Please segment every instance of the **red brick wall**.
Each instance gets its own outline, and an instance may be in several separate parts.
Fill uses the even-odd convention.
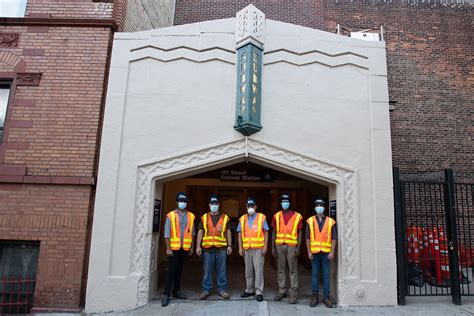
[[[174,24],[177,25],[192,23],[209,20],[235,17],[236,13],[249,4],[252,4],[265,13],[266,18],[320,29],[324,27],[324,1],[315,0],[311,1],[307,0],[290,1],[286,0],[190,0],[178,0],[176,4],[175,13]]]
[[[83,263],[86,247],[87,210],[89,206],[90,187],[82,186],[40,185],[0,184],[0,239],[11,240],[40,240],[40,248],[34,302],[34,307],[46,307],[77,308],[80,304],[80,292],[81,288]]]
[[[21,33],[19,47],[8,51],[19,56],[27,62],[27,72],[42,73],[42,78],[39,86],[18,86],[15,99],[34,100],[34,106],[11,106],[11,119],[31,122],[31,127],[10,128],[7,142],[19,142],[27,144],[27,148],[15,149],[6,148],[4,162],[8,164],[27,164],[27,175],[44,176],[79,176],[92,177],[94,172],[94,160],[101,102],[108,48],[111,31],[106,28],[50,27],[46,33],[30,33],[27,26],[11,27],[0,26],[0,31]],[[24,56],[24,49],[38,49],[38,56]],[[7,72],[11,67],[0,63],[0,72]]]
[[[396,101],[395,110],[391,114],[393,165],[400,167],[402,173],[414,174],[438,171],[448,167],[453,167],[459,180],[474,182],[473,109],[474,84],[472,35],[473,25],[473,5],[462,5],[462,1],[428,1],[424,4],[414,0],[373,1],[359,0],[294,1],[274,0],[246,1],[238,0],[181,0],[177,2],[174,23],[177,25],[215,19],[233,17],[238,10],[252,3],[264,12],[267,18],[324,30],[334,33],[337,23],[344,27],[357,30],[383,26],[385,30],[385,38],[387,46],[387,60],[390,100]]]
[[[74,20],[68,20],[69,26],[10,25],[5,23],[0,26],[0,34],[7,33],[21,34],[16,47],[0,47],[0,78],[7,76],[19,77],[21,72],[42,74],[39,84],[29,86],[17,84],[9,106],[4,138],[0,145],[0,240],[40,240],[40,252],[34,302],[34,310],[77,309],[83,305],[87,266],[94,189],[91,185],[96,174],[96,163],[100,139],[101,117],[113,29],[109,26],[76,26]],[[87,1],[67,1],[29,0],[27,8],[27,18],[95,19],[90,22],[112,18],[112,4]]]
[[[326,28],[331,29],[338,23],[350,28],[360,29],[384,25],[387,48],[387,57],[389,92],[390,99],[396,101],[395,109],[391,114],[391,121],[393,164],[400,167],[403,174],[411,174],[433,172],[450,167],[454,169],[459,180],[474,182],[474,153],[473,140],[474,90],[472,21],[473,7],[461,6],[392,4],[388,5],[336,4],[328,2],[326,9]]]
[[[105,2],[95,2],[91,0],[73,0],[75,1],[67,0],[28,0],[26,11],[26,16],[30,16],[31,13],[37,13],[48,14],[55,18],[62,18],[66,17],[71,18],[112,18],[114,5],[113,3]]]

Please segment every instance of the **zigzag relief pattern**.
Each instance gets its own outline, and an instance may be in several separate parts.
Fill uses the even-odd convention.
[[[149,58],[163,62],[170,62],[178,60],[187,60],[193,62],[201,63],[213,61],[219,61],[233,65],[235,64],[235,52],[221,47],[213,47],[202,49],[198,49],[187,46],[182,46],[166,49],[150,45],[137,48],[131,50],[131,57],[130,62],[135,62]]]
[[[272,50],[265,53],[267,55],[269,55],[281,52],[286,52],[290,54],[299,55],[297,56],[302,56],[315,53],[323,55],[330,57],[337,57],[346,55],[350,55],[358,57],[364,59],[368,59],[368,57],[366,56],[351,52],[346,52],[334,54],[332,54],[317,50],[313,50],[300,53],[283,48],[279,48],[279,49]]]
[[[282,48],[274,50],[265,53],[264,58],[264,65],[267,66],[279,63],[286,63],[297,66],[303,66],[313,64],[320,64],[332,68],[346,66],[353,66],[368,70],[368,57],[351,52],[347,52],[335,54],[330,54],[316,50],[299,53]]]
[[[132,273],[141,275],[137,286],[137,299],[138,305],[146,304],[148,300],[149,280],[150,269],[157,264],[150,259],[153,243],[151,236],[148,232],[148,224],[151,216],[150,208],[152,197],[152,181],[156,176],[169,174],[193,166],[211,163],[229,157],[237,157],[246,153],[250,156],[281,162],[290,166],[298,167],[303,170],[309,170],[316,174],[324,174],[335,179],[339,179],[343,182],[344,194],[343,234],[345,242],[341,243],[343,255],[344,278],[356,278],[355,253],[357,238],[354,227],[357,223],[354,211],[355,207],[354,194],[356,184],[354,180],[355,175],[354,171],[308,157],[280,148],[251,139],[243,139],[199,150],[139,166],[137,176],[137,185],[134,228],[134,240],[132,258]]]

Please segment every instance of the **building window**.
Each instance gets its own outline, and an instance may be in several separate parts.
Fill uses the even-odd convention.
[[[1,0],[0,3],[0,17],[24,17],[25,15],[27,0]]]
[[[0,241],[0,314],[23,314],[29,312],[33,305],[33,300],[39,252],[39,242],[19,241]]]
[[[0,81],[0,142],[1,142],[3,138],[4,126],[6,118],[10,93],[10,88],[11,84],[7,82],[4,82]]]

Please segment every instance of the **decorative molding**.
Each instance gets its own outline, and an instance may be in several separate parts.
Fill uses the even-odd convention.
[[[39,86],[41,78],[42,78],[42,73],[18,73],[17,76],[17,85],[20,86]]]
[[[9,51],[3,50],[4,51],[0,51],[0,63],[3,63],[8,65],[12,67],[14,72],[20,72],[19,70],[25,71],[26,69],[26,62],[19,56]]]
[[[92,18],[88,19],[66,18],[41,18],[27,17],[25,18],[0,18],[0,25],[13,26],[28,26],[32,25],[37,26],[62,27],[93,27],[110,28],[114,31],[118,30],[117,29],[117,25],[114,19]]]
[[[15,33],[0,33],[0,47],[5,48],[14,48],[18,47],[19,39],[20,35]]]
[[[33,125],[33,120],[8,120],[9,127],[14,128],[31,128]]]
[[[278,147],[248,138],[244,138],[239,140],[214,146],[140,165],[137,170],[136,200],[134,222],[134,237],[131,262],[132,274],[140,277],[137,286],[137,305],[141,306],[148,302],[149,284],[150,273],[153,263],[150,256],[153,244],[153,235],[149,224],[152,218],[153,182],[157,179],[179,174],[189,170],[197,169],[214,164],[246,157],[274,164],[303,172],[311,176],[337,183],[344,196],[338,197],[344,202],[344,206],[340,213],[340,230],[343,234],[340,245],[342,249],[342,267],[341,278],[348,279],[357,279],[355,251],[358,246],[358,238],[356,230],[357,219],[355,195],[356,188],[355,171],[347,167],[336,165],[303,155]]]
[[[235,36],[236,44],[238,48],[250,42],[262,48],[264,41],[265,14],[252,5],[249,5],[243,9],[236,14],[236,19]]]
[[[366,291],[364,287],[362,286],[356,286],[354,289],[353,294],[354,298],[359,301],[362,301],[366,299]]]
[[[15,99],[14,102],[13,101],[15,107],[32,107],[36,105],[36,100],[34,99]]]
[[[18,164],[0,164],[0,175],[3,176],[22,176],[26,174],[26,165]]]
[[[368,57],[351,52],[344,52],[335,54],[331,54],[318,50],[314,50],[303,52],[296,52],[284,48],[280,48],[265,53],[265,60],[264,65],[267,66],[279,63],[287,63],[296,66],[304,66],[314,64],[320,64],[332,68],[340,67],[349,65],[369,70]]]
[[[97,180],[93,177],[72,177],[50,176],[30,176],[15,174],[16,175],[8,174],[4,174],[6,175],[0,173],[0,183],[7,183],[30,184],[43,184],[66,185],[80,185],[95,186]]]
[[[44,49],[34,48],[24,48],[22,54],[24,56],[44,56]]]
[[[346,55],[350,55],[364,59],[368,59],[368,57],[363,55],[348,51],[334,54],[327,53],[323,51],[318,50],[314,50],[302,52],[298,52],[286,49],[287,48],[278,48],[280,49],[275,49],[265,52],[266,56],[277,53],[282,52],[286,52],[290,54],[301,56],[302,56],[315,53],[323,55],[330,57],[337,57]]]
[[[187,46],[179,46],[167,49],[150,45],[142,47],[131,50],[131,55],[130,62],[134,62],[150,58],[156,60],[163,62],[170,62],[178,60],[187,60],[192,62],[203,63],[213,61],[219,61],[233,65],[235,64],[235,52],[221,47],[211,47],[203,49],[198,49]]]

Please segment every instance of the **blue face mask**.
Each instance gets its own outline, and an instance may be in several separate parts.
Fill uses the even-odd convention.
[[[322,214],[324,211],[324,207],[322,206],[319,206],[315,207],[315,210],[317,214]]]
[[[217,204],[212,204],[211,203],[210,208],[211,213],[217,213],[219,209],[219,205]]]
[[[290,204],[289,202],[285,201],[283,202],[281,202],[281,207],[282,205],[283,210],[287,210],[289,208]]]
[[[178,202],[178,208],[182,210],[186,209],[187,203],[185,202]]]

